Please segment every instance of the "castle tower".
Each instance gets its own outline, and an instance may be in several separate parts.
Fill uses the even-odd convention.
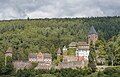
[[[64,46],[62,50],[64,51],[62,52],[66,52],[67,50],[66,46]]]
[[[12,57],[12,48],[10,46],[6,52],[5,53],[6,58],[8,56]]]
[[[90,42],[93,42],[94,45],[95,43],[98,39],[98,34],[93,26],[90,28],[90,30],[88,34],[88,42],[90,45]]]
[[[62,53],[62,52],[60,48],[57,50],[57,54],[58,56],[63,54]]]
[[[11,57],[12,59],[12,48],[10,46],[7,51],[5,53],[5,67],[7,63],[7,57]]]

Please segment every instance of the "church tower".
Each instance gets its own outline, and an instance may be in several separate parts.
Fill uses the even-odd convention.
[[[12,48],[10,46],[7,51],[5,53],[5,57],[9,57],[7,56],[12,57]]]
[[[90,28],[90,30],[88,34],[88,42],[90,45],[90,42],[93,42],[94,45],[95,43],[98,39],[98,34],[93,26]]]
[[[10,46],[7,51],[5,53],[5,67],[7,63],[7,57],[11,57],[12,59],[12,48]]]

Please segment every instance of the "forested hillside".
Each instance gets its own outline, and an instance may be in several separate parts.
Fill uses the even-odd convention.
[[[87,41],[87,35],[90,27],[93,26],[94,26],[99,35],[99,39],[101,39],[106,42],[111,38],[114,36],[118,35],[120,32],[120,17],[99,17],[97,18],[72,18],[54,19],[31,19],[17,20],[1,21],[0,24],[0,52],[4,52],[6,51],[8,47],[12,47],[14,50],[14,57],[13,55],[14,60],[21,59],[27,59],[27,56],[29,52],[40,52],[38,51],[45,52],[54,53],[55,51],[58,47],[62,47],[65,45],[67,46],[70,42],[75,41]]]

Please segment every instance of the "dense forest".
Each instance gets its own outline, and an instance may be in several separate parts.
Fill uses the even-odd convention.
[[[59,18],[47,19],[49,18],[43,19],[24,19],[12,20],[8,20],[0,21],[0,50],[1,52],[5,52],[8,48],[8,47],[12,47],[14,52],[13,60],[26,60],[29,52],[37,52],[41,51],[42,52],[55,53],[57,48],[60,47],[61,49],[64,45],[68,46],[69,43],[73,41],[87,41],[87,36],[89,31],[89,27],[94,26],[99,35],[99,39],[105,42],[105,43],[109,41],[113,36],[118,36],[118,35],[120,32],[120,17],[98,17],[94,18],[95,17],[91,18]]]
[[[8,20],[0,21],[0,56],[1,54],[0,61],[0,76],[3,77],[119,77],[120,75],[120,66],[119,68],[120,62],[120,17],[97,17],[95,18],[65,18],[41,19],[30,19]],[[106,62],[102,65],[110,65],[114,66],[106,69],[102,71],[94,71],[88,67],[86,67],[82,69],[78,68],[79,69],[70,69],[72,68],[58,70],[53,68],[49,70],[40,70],[28,69],[20,70],[16,71],[13,67],[12,61],[15,60],[22,60],[26,61],[28,58],[28,53],[31,52],[47,52],[52,54],[54,59],[56,51],[59,47],[61,48],[64,46],[68,46],[69,43],[75,41],[75,42],[80,41],[87,41],[87,37],[89,30],[91,26],[94,26],[99,35],[99,39],[96,43],[94,49],[94,46],[90,46],[90,56],[94,56],[91,60],[92,65],[93,64],[95,56],[98,56],[101,58],[106,58]],[[4,53],[10,46],[13,50],[13,55],[12,59],[8,57],[7,60],[7,65],[5,65],[5,62]],[[97,55],[93,55],[96,51]]]

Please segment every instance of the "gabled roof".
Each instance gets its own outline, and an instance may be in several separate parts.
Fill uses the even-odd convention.
[[[94,34],[98,34],[95,29],[93,25],[90,29],[89,34],[88,32],[89,35]]]
[[[44,53],[44,59],[51,59],[52,58],[51,54],[48,53]]]
[[[38,55],[36,56],[42,55],[44,54],[40,52],[36,54]]]
[[[88,42],[79,42],[78,41],[77,46],[88,46],[90,45],[86,43]]]
[[[29,53],[29,58],[37,58],[37,53]]]
[[[75,47],[77,44],[77,42],[71,42],[69,45],[69,47]]]
[[[60,48],[57,50],[57,54],[61,54],[62,52]]]

